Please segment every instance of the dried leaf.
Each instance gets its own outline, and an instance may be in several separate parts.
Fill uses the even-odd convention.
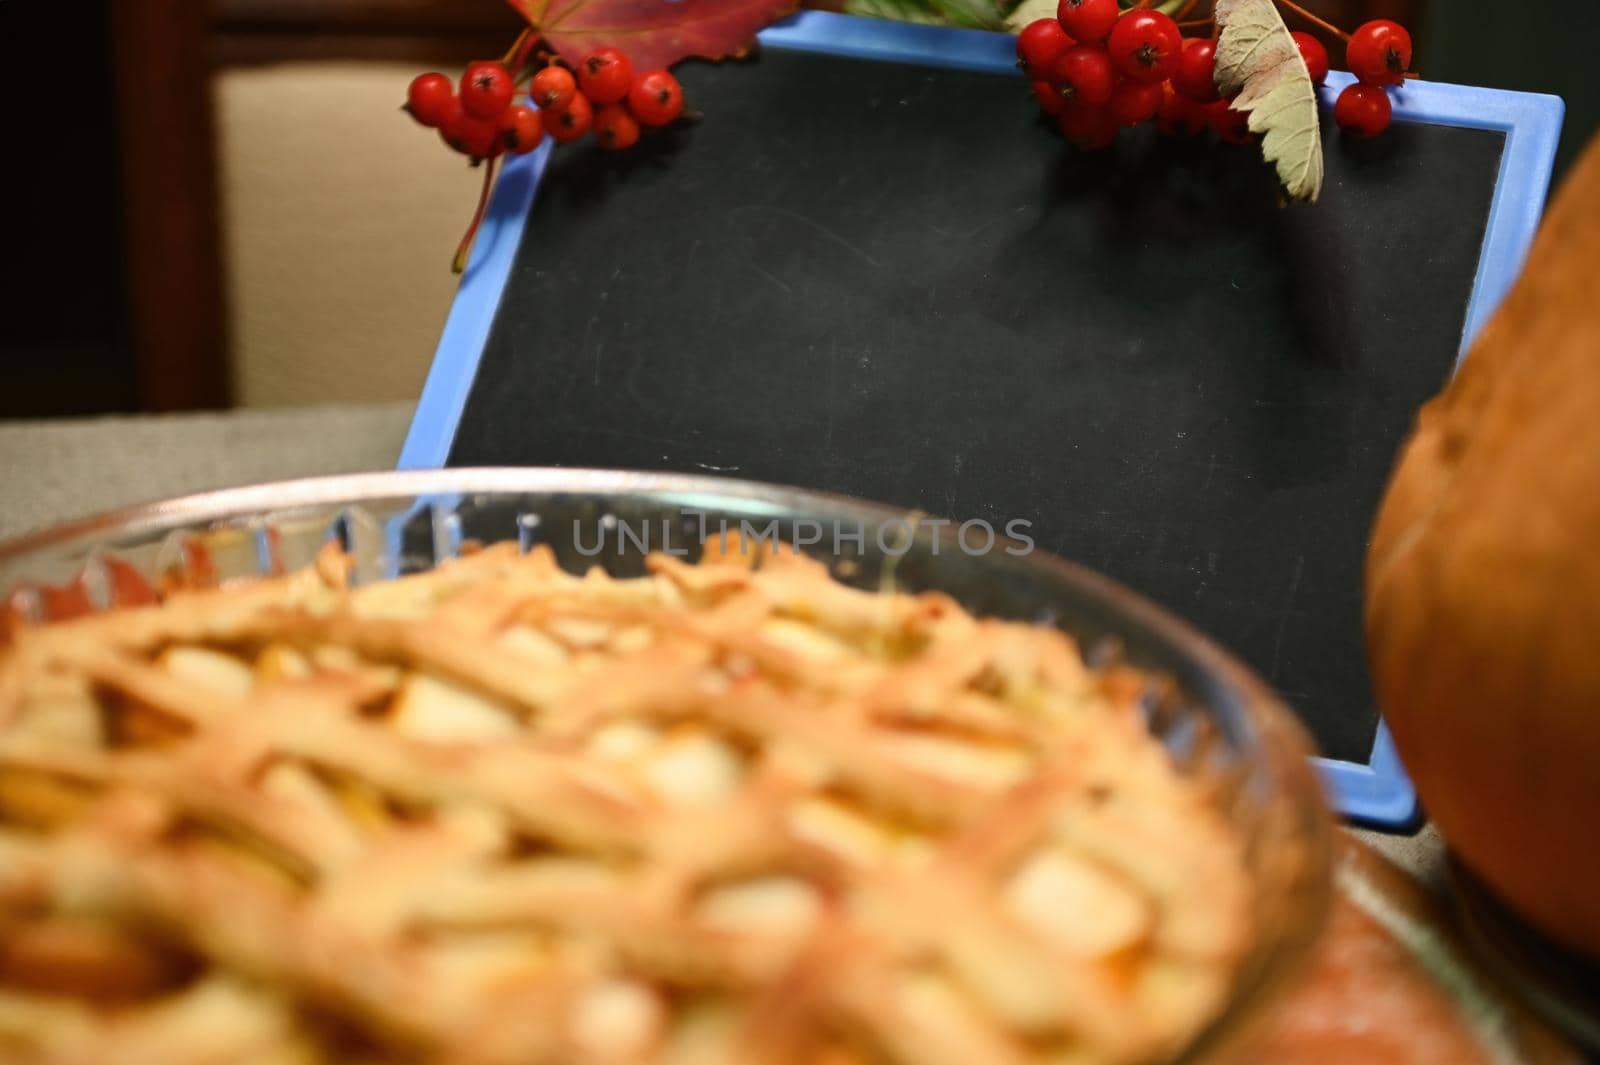
[[[598,46],[618,47],[628,53],[637,71],[665,67],[689,57],[720,59],[747,53],[758,30],[795,10],[798,0],[506,0],[565,60],[575,65]]]
[[[1249,113],[1249,129],[1263,135],[1264,158],[1273,163],[1290,198],[1315,202],[1320,192],[1324,175],[1317,96],[1305,63],[1272,0],[1216,0],[1215,19],[1221,29],[1216,56],[1215,81],[1225,96],[1238,92],[1233,109]]]

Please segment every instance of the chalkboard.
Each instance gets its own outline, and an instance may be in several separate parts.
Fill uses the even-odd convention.
[[[768,48],[753,62],[682,67],[688,99],[706,118],[624,155],[563,148],[545,168],[447,452],[450,465],[578,465],[711,472],[845,492],[957,519],[1027,520],[1037,545],[1101,570],[1193,621],[1250,662],[1300,712],[1330,759],[1365,763],[1379,731],[1361,648],[1361,569],[1368,525],[1413,410],[1451,374],[1469,320],[1508,133],[1402,120],[1378,141],[1350,143],[1327,122],[1327,181],[1320,204],[1287,207],[1258,151],[1127,131],[1111,153],[1075,152],[1038,119],[1017,76]]]

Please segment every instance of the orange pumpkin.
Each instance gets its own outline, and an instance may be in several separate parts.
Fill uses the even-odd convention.
[[[1551,936],[1600,957],[1600,143],[1598,138],[1568,179],[1547,217],[1521,278],[1446,389],[1424,407],[1395,470],[1373,532],[1366,572],[1368,650],[1380,702],[1427,810],[1454,849],[1501,897]]]

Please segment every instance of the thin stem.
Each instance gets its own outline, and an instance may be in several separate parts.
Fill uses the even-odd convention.
[[[1214,24],[1214,20],[1210,18],[1200,19],[1176,22],[1181,31],[1195,29],[1210,29]]]
[[[491,158],[484,163],[484,178],[479,201],[471,222],[457,250],[452,267],[454,273],[459,274],[464,272],[473,243],[486,212],[498,160]]]
[[[523,67],[528,61],[529,55],[540,45],[541,39],[537,34],[526,33],[520,46],[516,49],[514,61],[511,69],[515,71]]]
[[[1201,0],[1185,0],[1172,15],[1175,20],[1181,22],[1187,18],[1201,2]],[[1208,24],[1213,20],[1208,18],[1202,21]]]
[[[1335,25],[1307,10],[1292,0],[1275,0],[1280,6],[1284,7],[1331,34],[1346,42],[1350,41],[1350,35]]]
[[[514,63],[523,47],[533,32],[531,28],[525,28],[517,37],[502,59],[502,63],[513,69],[519,64]]]

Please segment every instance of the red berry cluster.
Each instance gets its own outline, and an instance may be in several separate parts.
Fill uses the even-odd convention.
[[[629,57],[616,48],[600,48],[582,59],[575,75],[564,67],[552,64],[534,74],[529,93],[544,113],[546,130],[560,143],[572,142],[591,130],[603,149],[623,150],[638,142],[642,127],[658,127],[670,124],[682,114],[685,101],[678,79],[665,70],[654,70],[635,75]]]
[[[666,126],[682,114],[684,103],[680,82],[667,70],[654,70],[635,75],[628,56],[616,48],[600,48],[584,58],[574,73],[554,60],[533,74],[526,95],[527,104],[516,102],[518,78],[512,73],[517,65],[493,61],[475,62],[467,68],[457,89],[443,73],[420,74],[410,85],[405,109],[422,125],[437,129],[447,145],[477,161],[491,160],[505,152],[526,153],[537,147],[547,133],[561,144],[576,141],[592,131],[602,148],[621,151],[638,143],[642,127]]]
[[[528,58],[539,41],[537,34],[527,30],[503,60],[471,63],[457,85],[442,73],[422,73],[411,82],[404,107],[422,126],[437,129],[445,143],[483,167],[483,181],[478,206],[454,257],[454,270],[461,273],[487,209],[498,157],[505,153],[522,154],[536,149],[547,133],[558,143],[574,142],[591,132],[604,150],[624,150],[639,142],[642,127],[667,126],[684,114],[684,96],[678,80],[663,68],[635,75],[630,58],[617,48],[599,47],[572,70],[555,58],[533,72],[524,94],[518,90]]]
[[[1065,138],[1089,151],[1110,146],[1120,129],[1154,119],[1164,133],[1194,136],[1210,131],[1224,142],[1242,144],[1254,139],[1245,113],[1232,109],[1232,98],[1221,98],[1214,80],[1216,41],[1210,38],[1184,38],[1178,24],[1163,12],[1146,8],[1120,9],[1117,0],[1059,0],[1056,18],[1042,18],[1027,25],[1018,36],[1017,53],[1042,111],[1055,118]],[[1334,112],[1340,126],[1364,136],[1375,135],[1389,124],[1390,104],[1381,86],[1400,83],[1411,60],[1410,36],[1395,22],[1380,20],[1364,24],[1350,39],[1348,58],[1361,83],[1344,90]],[[1329,71],[1329,56],[1319,39],[1306,32],[1294,32],[1294,38],[1314,83],[1321,84]]]
[[[1349,36],[1346,47],[1347,66],[1359,81],[1346,87],[1335,101],[1335,120],[1345,132],[1360,137],[1373,137],[1387,129],[1392,120],[1392,107],[1386,88],[1402,84],[1412,59],[1412,41],[1407,29],[1392,20],[1380,19],[1364,23]]]
[[[1184,39],[1177,23],[1165,13],[1149,9],[1120,10],[1116,0],[1060,0],[1056,19],[1042,18],[1026,26],[1018,38],[1018,55],[1042,110],[1056,118],[1061,132],[1071,142],[1090,151],[1110,146],[1120,129],[1155,119],[1167,133],[1197,135],[1211,129],[1223,140],[1240,144],[1251,139],[1245,114],[1229,109],[1229,101],[1220,98],[1212,79],[1216,43],[1208,39]]]
[[[513,102],[516,95],[513,74],[503,62],[483,61],[471,64],[460,79],[459,90],[446,75],[435,72],[419,75],[409,86],[405,108],[422,126],[437,129],[448,146],[476,160],[493,159],[505,152],[522,153],[534,150],[543,139],[545,129],[537,112],[527,106]]]

